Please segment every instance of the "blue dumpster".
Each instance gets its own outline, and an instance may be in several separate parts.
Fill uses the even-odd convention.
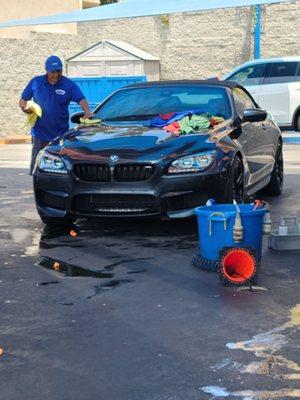
[[[85,96],[90,105],[90,109],[94,110],[99,103],[115,91],[125,86],[146,81],[146,76],[126,76],[124,77],[77,77],[71,78],[80,88]],[[70,116],[74,113],[82,111],[81,107],[76,103],[71,103],[69,107],[69,112]]]

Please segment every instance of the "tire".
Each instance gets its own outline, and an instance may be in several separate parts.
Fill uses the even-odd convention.
[[[300,131],[300,111],[296,117],[295,122],[295,130]]]
[[[272,172],[271,174],[271,178],[269,184],[263,189],[263,193],[268,195],[271,196],[278,196],[282,193],[283,183],[284,174],[283,171],[283,162],[282,147],[282,143],[283,142],[279,141],[277,148],[274,167]]]
[[[229,175],[226,192],[225,199],[225,203],[231,203],[232,205],[234,199],[238,203],[244,203],[244,173],[242,160],[237,155],[232,164]]]
[[[71,225],[75,220],[71,218],[67,217],[61,217],[63,218],[55,217],[50,217],[40,216],[41,219],[43,223],[50,227],[63,227]]]

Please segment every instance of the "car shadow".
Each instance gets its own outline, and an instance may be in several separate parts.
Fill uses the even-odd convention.
[[[80,237],[82,238],[86,236],[91,237],[115,236],[128,237],[178,237],[187,236],[197,238],[197,224],[195,218],[188,218],[190,219],[176,220],[172,220],[162,221],[158,219],[98,219],[88,220],[82,219],[78,220],[73,224],[60,227],[45,227],[42,233],[42,239],[50,239],[64,235],[72,230],[76,232],[80,232]]]

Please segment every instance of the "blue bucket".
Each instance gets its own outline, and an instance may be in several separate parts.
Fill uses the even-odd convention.
[[[233,239],[233,230],[237,209],[235,205],[232,204],[216,205],[197,207],[194,211],[197,217],[199,237],[199,246],[200,256],[206,259],[218,261],[220,250],[224,247],[253,247],[256,251],[258,263],[260,261],[262,248],[263,226],[263,220],[266,210],[264,209],[258,209],[254,210],[252,204],[239,204],[241,219],[243,227],[243,240],[239,243],[235,243]]]

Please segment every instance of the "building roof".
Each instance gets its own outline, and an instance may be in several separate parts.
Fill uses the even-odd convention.
[[[0,23],[0,27],[26,26],[31,25],[36,25],[79,22],[128,18],[150,16],[175,13],[194,12],[216,9],[239,7],[286,2],[291,0],[200,0],[126,0],[122,2],[82,10],[42,17],[22,20],[16,20]],[[292,3],[300,0],[293,0]]]
[[[159,61],[159,58],[136,47],[126,42],[122,41],[107,40],[103,40],[99,42],[77,54],[68,59],[67,61],[74,61],[77,57],[79,58],[84,57],[85,53],[89,53],[101,46],[101,45],[106,43],[112,46],[118,50],[120,50],[129,54],[141,60],[154,61]]]

